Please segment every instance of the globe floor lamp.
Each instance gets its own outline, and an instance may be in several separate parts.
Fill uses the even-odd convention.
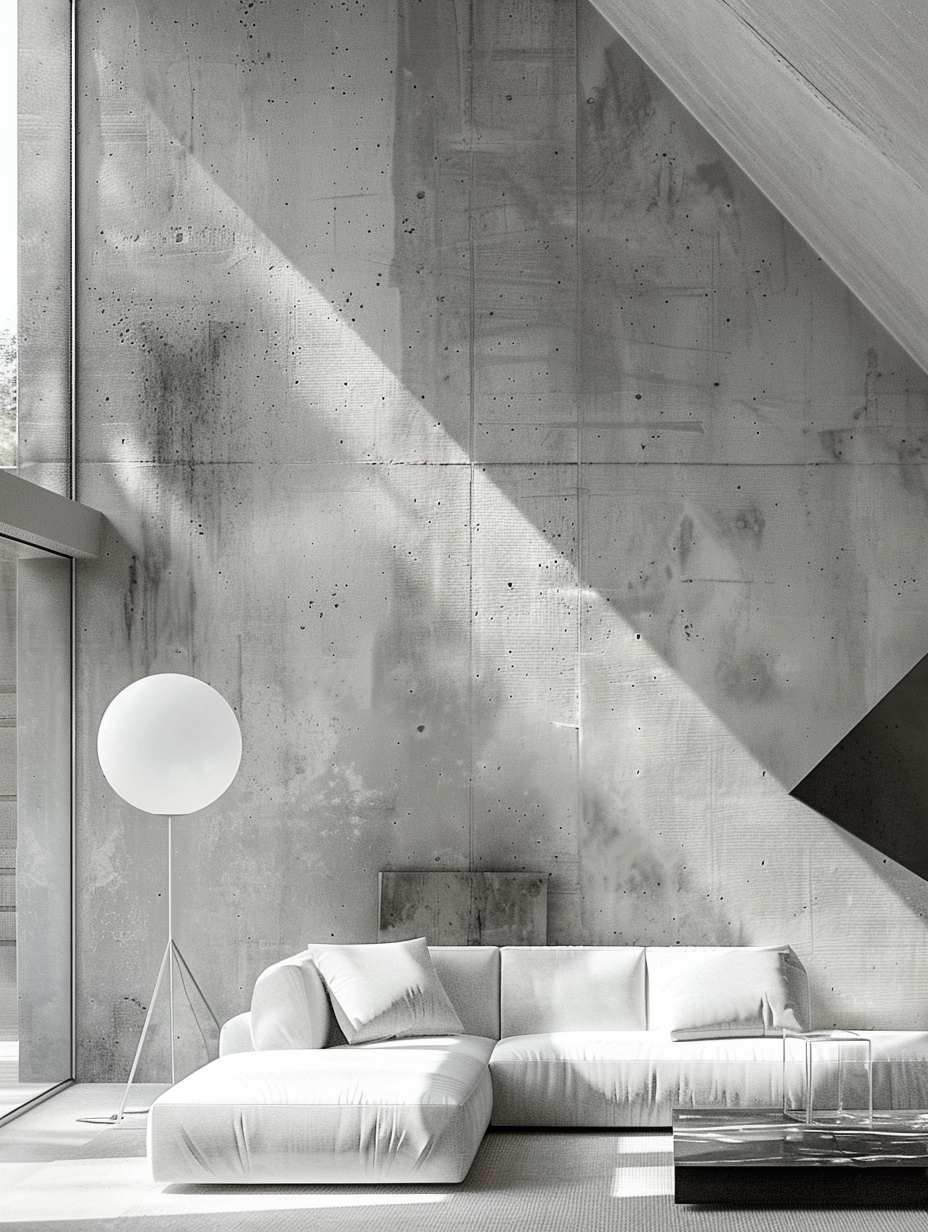
[[[186,993],[185,971],[219,1030],[218,1021],[173,936],[172,819],[199,811],[219,798],[233,781],[241,762],[242,742],[238,721],[230,705],[215,689],[195,677],[173,673],[160,673],[143,678],[127,686],[109,704],[99,726],[97,746],[101,770],[110,785],[122,799],[142,811],[167,818],[167,942],[118,1114],[105,1119],[120,1125],[165,974],[168,978],[171,1043],[171,1081],[175,1083],[174,973],[176,969]]]

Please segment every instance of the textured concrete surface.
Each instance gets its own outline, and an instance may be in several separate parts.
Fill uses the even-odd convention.
[[[79,18],[79,497],[108,516],[102,555],[78,574],[77,1077],[108,1080],[127,1071],[164,943],[164,826],[119,802],[99,774],[94,749],[98,721],[114,693],[147,671],[190,671],[219,689],[237,709],[245,745],[241,774],[219,803],[175,827],[177,939],[220,1017],[244,1008],[259,969],[310,940],[374,941],[380,869],[505,869],[549,872],[549,942],[792,942],[812,974],[818,1024],[913,1027],[922,1021],[928,974],[925,883],[787,796],[788,791],[925,651],[927,380],[585,2],[490,3],[224,4],[143,0],[130,11],[88,0]],[[185,1063],[205,1057],[198,1031],[180,1016]],[[168,1038],[158,1019],[147,1073],[161,1077]]]
[[[547,875],[524,872],[403,870],[381,872],[379,880],[379,902],[378,941],[396,941],[424,936],[429,945],[545,946],[547,937]]]

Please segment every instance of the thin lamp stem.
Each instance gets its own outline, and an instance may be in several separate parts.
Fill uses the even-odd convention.
[[[172,1085],[176,1083],[175,1064],[175,1015],[174,992],[174,970],[173,911],[172,862],[172,817],[168,816],[167,821],[167,837],[168,847],[167,860],[168,866],[167,875],[168,934],[167,947],[170,955],[169,964],[169,995],[170,1017],[171,1054],[171,1076]]]

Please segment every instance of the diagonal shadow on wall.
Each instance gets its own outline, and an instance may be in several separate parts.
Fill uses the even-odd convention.
[[[920,876],[928,880],[928,656],[920,661],[838,744],[790,793],[795,797]]]
[[[394,117],[373,113],[349,25],[334,23],[313,40],[294,5],[254,21],[246,33],[220,22],[212,64],[190,63],[184,33],[142,28],[148,101],[177,139],[420,400],[422,408],[530,518],[539,516],[532,483],[543,468],[571,466],[577,537],[552,544],[570,556],[584,583],[606,597],[785,787],[790,788],[923,653],[928,630],[911,617],[919,583],[896,599],[898,575],[924,554],[928,378],[910,361],[585,0],[541,8],[530,32],[488,6],[404,3],[383,30],[398,43]],[[234,97],[241,110],[239,137],[217,144],[218,118]],[[388,282],[398,298],[400,337],[386,327]],[[294,113],[317,119],[301,154]],[[895,630],[875,647],[877,627]]]
[[[447,3],[400,6],[383,31],[398,47],[391,113],[378,112],[347,25],[309,31],[296,5],[215,27],[212,59],[193,58],[184,25],[141,27],[146,99],[180,144],[413,393],[424,415],[458,445],[461,465],[475,467],[545,535],[586,587],[605,598],[781,784],[789,788],[924,651],[918,556],[924,552],[927,377],[910,362],[587,3],[549,6],[527,33],[488,7]],[[570,535],[545,494],[569,504]],[[231,104],[240,110],[237,129],[226,122]],[[196,431],[185,454],[196,460]],[[516,618],[522,598],[507,597]]]

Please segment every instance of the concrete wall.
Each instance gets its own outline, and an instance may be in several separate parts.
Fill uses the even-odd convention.
[[[223,691],[239,713],[246,748],[239,777],[219,803],[175,826],[176,937],[221,1018],[246,1007],[256,972],[311,939],[374,940],[379,869],[438,867],[550,871],[549,942],[791,942],[812,971],[818,1024],[920,1026],[928,977],[925,884],[788,796],[787,791],[924,652],[928,506],[923,461],[928,381],[583,0],[315,3],[143,0],[128,10],[90,0],[79,7],[79,497],[110,519],[101,560],[78,569],[77,1077],[115,1080],[127,1071],[164,942],[165,824],[122,805],[102,780],[93,751],[98,719],[115,692],[148,671],[189,671]],[[157,1020],[148,1072],[163,1071],[167,1034]],[[187,1065],[204,1057],[190,1023],[180,1019]]]

